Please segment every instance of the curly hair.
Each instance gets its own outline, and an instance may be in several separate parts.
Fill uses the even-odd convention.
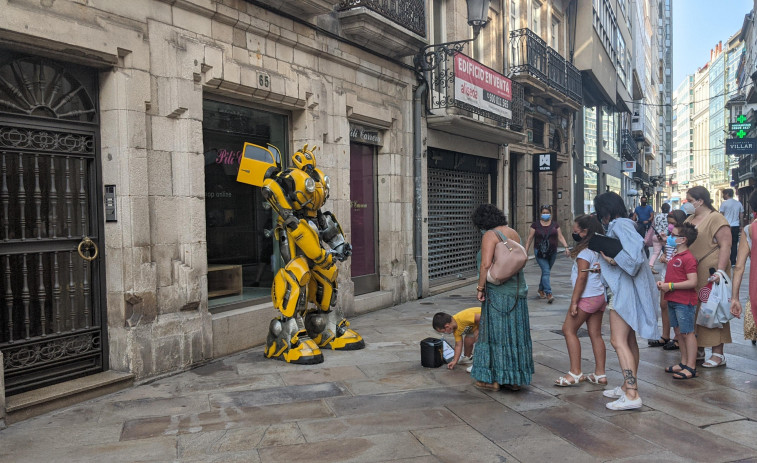
[[[575,259],[579,253],[588,247],[589,241],[596,233],[602,234],[604,230],[598,219],[593,215],[586,214],[578,217],[574,221],[581,230],[587,230],[587,235],[572,248],[571,253],[571,258]]]
[[[503,212],[493,204],[482,204],[476,208],[472,215],[472,222],[477,228],[485,230],[490,230],[499,226],[503,226],[508,224],[507,218]]]

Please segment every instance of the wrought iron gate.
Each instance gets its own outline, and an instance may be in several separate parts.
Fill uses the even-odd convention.
[[[98,188],[96,84],[96,73],[84,69],[37,58],[13,56],[0,52],[0,349],[3,353],[6,393],[10,395],[104,370],[105,341],[101,282],[103,267],[99,253],[101,226]]]
[[[480,246],[481,236],[479,231],[474,229],[471,219],[472,213],[478,205],[490,202],[490,174],[441,169],[428,168],[428,201],[429,213],[428,228],[429,278],[432,283],[440,283],[448,279],[468,277],[476,274],[476,255]]]

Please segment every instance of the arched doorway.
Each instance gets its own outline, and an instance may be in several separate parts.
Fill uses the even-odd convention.
[[[101,201],[99,190],[97,88],[97,73],[92,70],[36,57],[22,56],[0,51],[0,349],[3,353],[6,394],[10,395],[102,371],[106,366],[104,308]]]

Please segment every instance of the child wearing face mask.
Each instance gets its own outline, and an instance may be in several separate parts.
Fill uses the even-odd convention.
[[[665,350],[679,350],[678,342],[674,335],[669,338],[665,336],[670,334],[670,323],[668,315],[668,306],[667,302],[664,298],[664,294],[660,293],[660,307],[661,311],[660,316],[662,323],[662,337],[658,340],[648,341],[649,347],[661,347]],[[665,251],[660,257],[659,261],[665,265],[669,262],[676,250],[675,239],[672,235],[674,227],[682,225],[686,218],[686,213],[681,210],[673,210],[667,216],[667,239],[665,245]],[[664,281],[666,272],[664,267],[661,273],[661,281]]]
[[[674,329],[679,343],[681,354],[681,362],[677,365],[667,367],[665,371],[673,374],[674,379],[683,380],[696,377],[696,366],[697,342],[694,330],[695,311],[698,298],[696,290],[697,278],[697,261],[689,250],[689,246],[697,239],[697,229],[688,222],[674,227],[671,236],[676,247],[676,252],[668,262],[664,281],[657,282],[658,289],[663,293],[668,305],[668,313],[671,325]]]
[[[601,334],[602,319],[607,304],[605,288],[599,274],[599,255],[587,248],[589,241],[594,234],[604,232],[602,225],[593,215],[581,215],[573,223],[573,238],[576,243],[570,254],[574,261],[571,277],[574,288],[569,309],[562,327],[570,359],[570,368],[567,374],[556,379],[554,384],[561,387],[574,386],[583,381],[588,381],[594,384],[607,385],[605,371],[606,349]],[[595,359],[594,373],[584,376],[581,367],[581,345],[577,337],[578,329],[586,323]]]

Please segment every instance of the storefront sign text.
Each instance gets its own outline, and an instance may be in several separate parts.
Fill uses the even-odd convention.
[[[726,139],[726,155],[744,155],[753,154],[757,153],[757,138],[738,138],[734,139]]]
[[[455,91],[455,99],[460,102],[468,104],[497,116],[512,119],[512,112],[510,108],[512,97],[512,84],[511,80],[476,61],[460,53],[456,53],[454,57]]]
[[[368,129],[358,125],[350,124],[350,140],[353,142],[381,146],[382,144],[381,134],[378,130],[374,130]]]
[[[239,165],[242,155],[242,150],[236,151],[228,150],[224,149],[220,149],[217,153],[216,158],[216,164],[233,165]]]

